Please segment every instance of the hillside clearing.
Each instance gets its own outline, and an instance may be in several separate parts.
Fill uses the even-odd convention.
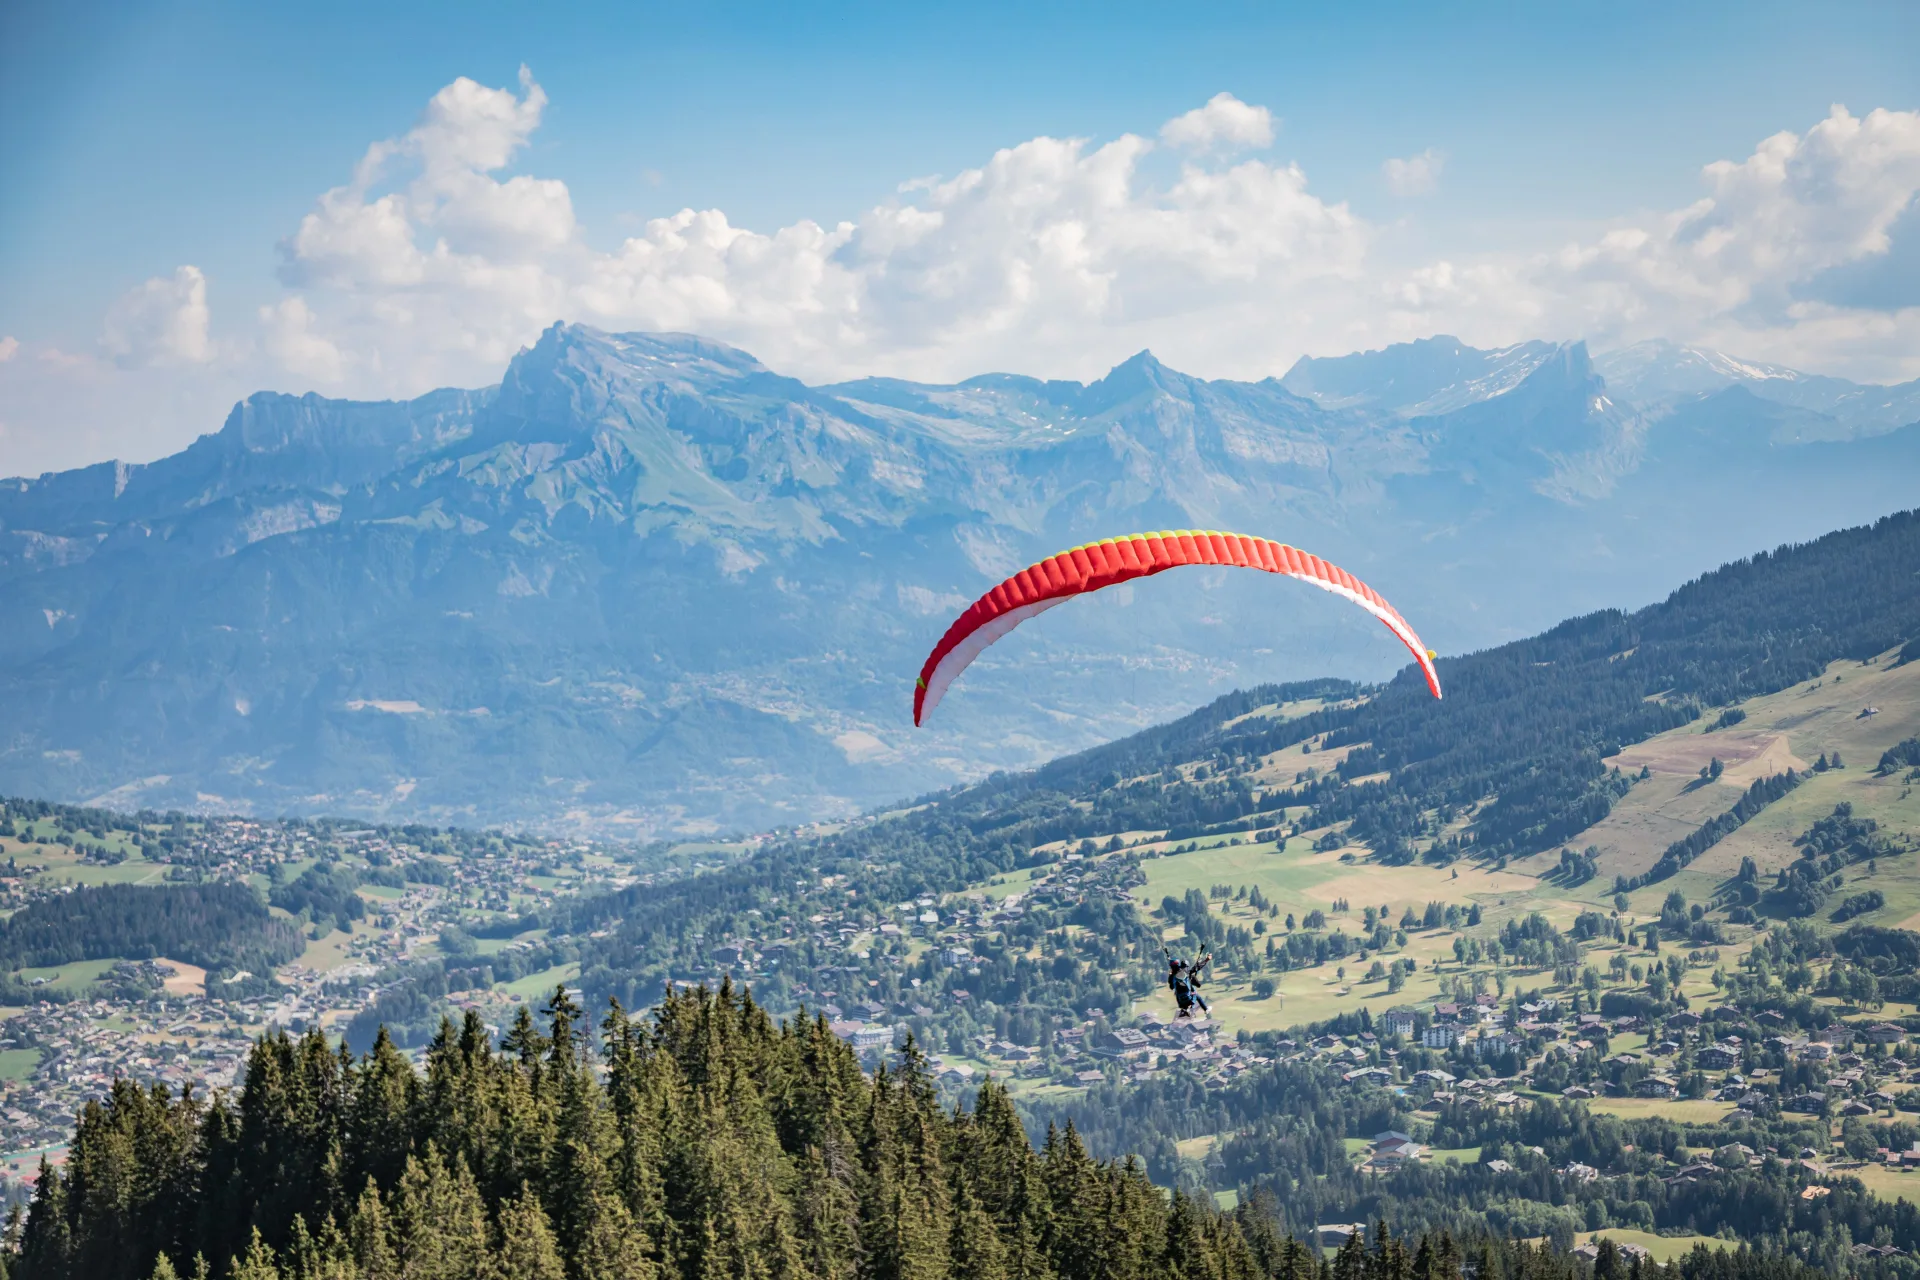
[[[1614,805],[1608,817],[1565,842],[1572,847],[1596,846],[1599,875],[1587,888],[1598,897],[1609,896],[1613,876],[1644,873],[1668,846],[1733,805],[1750,781],[1790,767],[1804,771],[1822,756],[1840,753],[1846,768],[1810,773],[1802,785],[1703,853],[1680,875],[1634,894],[1634,910],[1651,912],[1673,887],[1694,898],[1706,897],[1750,856],[1765,875],[1797,858],[1796,837],[1842,802],[1893,830],[1920,830],[1920,799],[1899,777],[1877,778],[1872,770],[1883,750],[1920,732],[1920,662],[1896,668],[1886,655],[1873,662],[1835,661],[1816,679],[1738,705],[1747,715],[1741,727],[1705,733],[1703,722],[1683,726],[1631,746],[1606,762],[1629,773],[1650,772]],[[1879,872],[1890,903],[1874,919],[1888,924],[1920,911],[1920,867],[1882,865]],[[1703,782],[1697,771],[1717,757],[1726,769],[1716,782]],[[1515,865],[1547,870],[1545,857]]]

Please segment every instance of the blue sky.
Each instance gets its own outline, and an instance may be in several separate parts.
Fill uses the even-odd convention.
[[[355,394],[408,394],[439,378],[486,379],[442,355],[372,360],[406,345],[373,329],[374,275],[290,261],[285,243],[376,141],[406,137],[436,94],[460,77],[525,100],[523,65],[544,103],[488,182],[523,174],[565,185],[569,245],[610,254],[654,218],[707,209],[754,233],[861,220],[913,178],[981,170],[998,150],[1039,138],[1088,139],[1089,152],[1130,133],[1150,142],[1128,172],[1141,190],[1171,191],[1190,163],[1217,175],[1250,158],[1277,174],[1297,164],[1313,206],[1272,215],[1293,236],[1275,258],[1328,263],[1313,279],[1264,266],[1263,295],[1289,299],[1286,315],[1257,312],[1248,292],[1223,284],[1216,311],[1272,324],[1273,340],[1195,371],[1245,376],[1292,358],[1323,332],[1375,344],[1442,325],[1484,342],[1519,336],[1745,340],[1756,355],[1863,376],[1910,377],[1907,295],[1885,286],[1887,262],[1912,275],[1912,245],[1804,256],[1800,277],[1741,282],[1718,313],[1644,298],[1609,312],[1589,280],[1546,282],[1512,256],[1590,245],[1624,222],[1652,229],[1704,196],[1702,165],[1744,161],[1781,130],[1805,137],[1841,102],[1853,116],[1920,109],[1920,6],[1890,5],[1274,5],[868,6],[58,4],[18,0],[0,10],[0,120],[0,340],[98,365],[81,393],[43,373],[0,376],[0,474],[46,456],[47,406],[75,393],[99,415],[123,403],[156,405],[151,448],[177,443],[190,418],[252,383]],[[687,319],[811,377],[873,370],[948,377],[1028,357],[1040,372],[1081,376],[1188,330],[1207,293],[1148,304],[1180,266],[1115,266],[1108,257],[1087,269],[1110,286],[1023,331],[962,322],[876,305],[874,275],[857,282],[861,325],[834,340],[792,338],[741,290],[722,310],[589,303],[603,268],[544,266],[552,286],[499,302],[514,318],[463,346],[491,360],[544,318],[619,323]],[[1173,145],[1162,125],[1222,94],[1270,114],[1269,140]],[[1787,324],[1785,297],[1820,293],[1815,277],[1852,270],[1871,317]],[[297,299],[312,348],[259,336],[259,311]],[[1334,284],[1384,300],[1332,322]],[[1397,190],[1383,164],[1426,154],[1432,162]],[[423,244],[459,222],[450,205],[414,226]],[[807,261],[840,260],[873,240],[865,223],[853,246],[829,245]],[[160,307],[196,297],[187,339]],[[1173,358],[1204,365],[1212,348],[1196,343]],[[1909,179],[1897,164],[1878,214]],[[1078,347],[1057,336],[1075,325],[1097,336]],[[838,313],[815,297],[788,316]],[[1665,269],[1636,263],[1618,271],[1638,281]],[[1882,130],[1904,147],[1904,117]]]

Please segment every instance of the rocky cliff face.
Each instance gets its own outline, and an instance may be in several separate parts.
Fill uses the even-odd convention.
[[[1733,381],[1641,407],[1611,390],[1579,343],[1480,352],[1447,338],[1296,367],[1285,379],[1239,384],[1191,379],[1141,353],[1091,385],[992,375],[945,387],[876,379],[808,388],[725,346],[682,335],[615,335],[556,325],[491,388],[374,405],[260,394],[237,406],[222,430],[149,467],[114,464],[0,484],[0,790],[149,805],[362,813],[440,821],[582,822],[635,831],[765,825],[839,813],[1090,744],[1249,681],[1323,674],[1381,677],[1400,664],[1393,639],[1336,601],[1255,575],[1174,574],[1052,612],[983,658],[923,732],[910,728],[911,679],[950,616],[998,577],[1061,546],[1142,528],[1234,528],[1290,540],[1346,565],[1381,589],[1444,651],[1487,645],[1589,607],[1642,602],[1727,557],[1909,504],[1920,431],[1843,428],[1820,408],[1764,396],[1781,379]],[[1691,364],[1663,375],[1649,356],[1631,371],[1650,387],[1701,376]]]

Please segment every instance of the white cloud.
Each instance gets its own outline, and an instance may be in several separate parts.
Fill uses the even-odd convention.
[[[1765,140],[1745,162],[1717,161],[1702,170],[1710,195],[1650,226],[1620,228],[1592,245],[1570,248],[1559,260],[1568,277],[1586,283],[1627,286],[1696,310],[1728,313],[1754,306],[1761,317],[1782,318],[1791,287],[1831,268],[1887,252],[1887,231],[1920,190],[1920,113],[1878,110],[1858,119],[1839,106],[1803,137],[1784,131]]]
[[[322,383],[337,382],[342,375],[345,366],[342,354],[335,344],[314,332],[314,315],[304,299],[294,296],[258,310],[263,343],[268,355],[281,367],[291,372]]]
[[[1273,141],[1275,129],[1272,114],[1266,107],[1246,104],[1228,92],[1220,92],[1203,105],[1168,121],[1160,131],[1160,138],[1169,145],[1202,151],[1218,149],[1225,151],[1266,147]]]
[[[207,363],[212,357],[205,278],[197,267],[186,265],[179,267],[172,277],[154,277],[123,294],[106,313],[101,344],[120,365],[131,367],[154,365]]]
[[[20,342],[13,336],[0,337],[0,365],[10,361],[16,356],[20,349]]]
[[[546,96],[524,75],[519,95],[460,80],[434,97],[424,121],[404,137],[374,144],[349,183],[326,193],[283,246],[283,279],[303,292],[263,316],[269,345],[302,374],[390,394],[437,383],[491,379],[511,354],[556,317],[625,328],[692,329],[737,342],[779,365],[813,377],[886,370],[954,377],[986,367],[1051,363],[1096,373],[1112,351],[1088,334],[1120,334],[1143,346],[1158,323],[1213,308],[1244,307],[1358,270],[1367,236],[1349,210],[1312,196],[1299,169],[1256,161],[1188,165],[1169,186],[1148,185],[1137,168],[1153,143],[1131,134],[1097,147],[1083,139],[1034,138],[948,180],[915,184],[899,199],[831,229],[806,220],[767,235],[735,226],[721,210],[688,210],[656,219],[609,253],[584,244],[562,182],[499,175],[536,128]],[[1201,149],[1271,140],[1271,114],[1223,95],[1169,124],[1163,135]]]
[[[1383,163],[1382,171],[1389,190],[1395,195],[1403,198],[1428,193],[1435,189],[1445,164],[1445,155],[1429,148],[1416,155],[1405,158],[1389,158]]]
[[[1888,228],[1920,185],[1912,155],[1920,115],[1879,111],[1859,121],[1839,110],[1806,135],[1768,138],[1748,160],[1706,166],[1707,198],[1664,217],[1610,226],[1559,250],[1468,252],[1405,262],[1351,209],[1315,194],[1298,166],[1222,156],[1223,149],[1271,141],[1272,115],[1224,94],[1164,124],[1158,137],[1192,153],[1172,180],[1153,182],[1141,162],[1156,143],[1129,133],[1108,142],[1035,137],[949,179],[908,183],[894,200],[831,228],[805,220],[767,234],[734,225],[722,210],[681,209],[605,252],[586,244],[562,182],[503,173],[536,130],[547,98],[525,75],[517,93],[460,80],[435,96],[415,130],[371,148],[349,184],[326,193],[285,245],[285,277],[303,291],[264,316],[263,341],[289,369],[338,389],[389,395],[496,377],[504,361],[555,318],[621,328],[696,330],[744,346],[778,367],[813,379],[872,373],[951,379],[994,368],[1084,378],[1145,345],[1171,362],[1209,375],[1266,376],[1303,351],[1332,352],[1447,331],[1487,344],[1543,336],[1628,341],[1645,335],[1714,342],[1800,364],[1897,375],[1917,359],[1899,348],[1920,320],[1792,301],[1797,282],[1885,247]],[[1387,181],[1405,195],[1432,187],[1446,158],[1431,150],[1386,164]]]
[[[219,398],[261,386],[359,396],[406,395],[497,380],[508,358],[557,318],[617,329],[691,329],[747,348],[778,369],[815,381],[871,373],[946,380],[999,368],[1046,376],[1093,377],[1142,346],[1197,375],[1259,377],[1280,372],[1300,353],[1331,354],[1449,331],[1484,346],[1533,337],[1586,337],[1602,345],[1660,336],[1807,368],[1881,380],[1920,376],[1920,309],[1868,310],[1816,300],[1821,272],[1879,261],[1920,186],[1920,112],[1833,113],[1805,133],[1771,136],[1744,159],[1705,165],[1700,199],[1672,212],[1605,223],[1557,248],[1449,244],[1438,254],[1314,191],[1298,166],[1229,153],[1272,141],[1271,113],[1222,94],[1149,134],[1097,141],[1040,137],[1006,148],[950,179],[918,182],[848,222],[748,230],[717,209],[680,209],[608,248],[588,243],[562,180],[513,172],[548,105],[542,88],[525,74],[515,90],[458,80],[435,95],[412,130],[371,146],[345,184],[323,193],[281,246],[286,294],[217,343],[210,332],[205,280],[192,266],[134,288],[109,310],[102,344],[112,362],[67,357],[30,343],[0,365],[0,408],[9,424],[0,473],[75,461],[82,445],[150,458],[215,425]],[[1443,157],[1432,151],[1388,164],[1386,178],[1407,192],[1439,175]],[[1185,152],[1169,177],[1143,160],[1163,144]],[[73,430],[76,404],[102,416],[92,435]]]
[[[1920,192],[1920,113],[1878,110],[1857,118],[1839,106],[1803,136],[1787,132],[1768,137],[1743,161],[1717,161],[1702,168],[1706,196],[1662,217],[1625,222],[1555,252],[1517,261],[1483,258],[1481,316],[1544,317],[1561,333],[1582,335],[1603,344],[1665,336],[1814,369],[1870,379],[1920,376],[1920,307],[1888,312],[1798,301],[1798,292],[1825,271],[1881,256],[1889,250],[1889,230]]]

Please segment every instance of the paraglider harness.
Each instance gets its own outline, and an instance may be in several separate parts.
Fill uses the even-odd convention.
[[[1211,952],[1204,953],[1193,965],[1182,959],[1172,957],[1170,952],[1163,944],[1163,953],[1169,960],[1168,986],[1175,996],[1179,1017],[1191,1017],[1193,1006],[1197,1004],[1203,1013],[1210,1013],[1210,1009],[1199,991],[1201,974],[1211,961]]]

